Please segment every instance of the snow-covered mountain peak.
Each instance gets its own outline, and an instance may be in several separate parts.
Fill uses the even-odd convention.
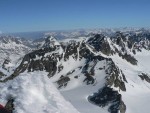
[[[52,36],[48,36],[47,38],[46,36],[45,42],[42,47],[46,48],[47,47],[51,47],[60,46],[60,43]]]

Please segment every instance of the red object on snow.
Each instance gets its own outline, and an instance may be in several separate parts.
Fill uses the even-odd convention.
[[[5,109],[4,106],[3,107],[0,103],[0,109]]]
[[[3,105],[0,104],[0,113],[11,113],[5,109]]]

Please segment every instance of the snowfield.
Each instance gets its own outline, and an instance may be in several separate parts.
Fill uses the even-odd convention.
[[[112,58],[116,64],[117,65],[118,65],[121,70],[122,70],[125,75],[128,82],[127,84],[126,82],[126,87],[127,91],[125,92],[120,91],[119,93],[122,95],[123,100],[126,105],[127,109],[126,108],[126,113],[149,113],[149,109],[150,95],[150,84],[148,82],[144,81],[143,82],[139,76],[138,75],[142,72],[146,72],[144,73],[150,74],[150,69],[148,65],[150,64],[150,60],[148,60],[150,57],[149,51],[143,50],[142,52],[138,52],[135,56],[135,57],[138,61],[138,65],[136,66],[131,65],[131,64],[126,61],[125,61],[116,55],[117,56],[112,56]],[[112,88],[117,90],[119,90],[114,87]]]
[[[14,79],[9,81],[6,83],[1,83],[0,86],[0,92],[1,96],[0,100],[1,104],[5,105],[7,101],[8,98],[11,97],[15,98],[15,100],[14,104],[15,108],[14,113],[79,113],[72,105],[63,98],[59,92],[52,83],[50,79],[45,75],[48,73],[42,72],[36,72],[32,73],[26,73],[22,74]]]

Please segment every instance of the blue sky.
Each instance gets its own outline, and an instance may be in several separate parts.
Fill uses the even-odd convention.
[[[149,27],[150,25],[150,0],[0,0],[0,31],[5,32],[21,32],[32,31],[55,30],[64,30],[84,28],[103,28],[130,27]]]

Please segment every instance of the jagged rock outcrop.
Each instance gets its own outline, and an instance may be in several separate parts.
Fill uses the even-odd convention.
[[[2,72],[0,70],[0,80],[3,76],[7,76]]]
[[[107,66],[105,71],[108,76],[106,76],[106,85],[110,86],[114,85],[112,86],[117,87],[121,90],[124,91],[126,91],[125,82],[127,82],[127,81],[124,74],[122,72],[114,63],[112,60],[113,59],[107,59]]]
[[[75,42],[68,44],[65,48],[64,61],[65,59],[65,61],[70,58],[68,57],[71,56],[75,59],[77,60],[78,56],[78,50],[77,50],[79,46],[79,43],[76,43]]]
[[[134,65],[137,65],[137,61],[134,57],[129,54],[125,53],[123,56],[123,54],[119,54],[119,56],[120,56],[124,59],[130,63]]]
[[[13,74],[4,80],[2,81],[5,82],[8,80],[10,80],[17,76],[21,73],[25,71],[26,69],[29,72],[38,71],[38,70],[42,71],[44,70],[48,72],[49,72],[48,76],[52,76],[56,73],[57,69],[57,63],[62,57],[61,46],[58,46],[58,43],[56,43],[56,46],[50,44],[55,44],[54,39],[53,40],[49,39],[49,36],[48,39],[46,39],[46,43],[41,49],[37,50],[34,51],[25,55],[21,63],[20,64],[15,70]],[[48,43],[47,40],[52,41]],[[50,45],[48,45],[49,43]]]
[[[67,76],[63,76],[63,74],[58,81],[55,82],[58,84],[58,88],[60,88],[64,86],[64,87],[68,85],[67,84],[70,80],[71,79]]]
[[[106,55],[110,55],[113,54],[113,51],[110,46],[108,42],[106,37],[104,35],[100,34],[96,34],[94,37],[88,38],[90,39],[86,42],[93,47],[94,47],[94,50],[98,52],[99,51],[100,51],[104,54]]]
[[[7,70],[7,65],[12,61],[8,58],[6,58],[3,63],[2,66],[3,69]]]
[[[111,88],[105,86],[105,87],[101,89],[96,93],[95,93],[91,96],[88,97],[89,102],[90,102],[101,107],[104,107],[109,105],[109,107],[108,111],[111,113],[120,113],[118,112],[122,113],[125,113],[126,109],[126,106],[122,100],[122,98],[121,94],[118,93],[118,91],[115,91]]]
[[[15,99],[12,98],[8,99],[8,101],[5,106],[5,108],[8,112],[9,110],[9,113],[13,113],[14,107],[15,107],[14,104],[14,100]]]
[[[101,56],[94,56],[92,53],[87,59],[83,68],[82,67],[82,72],[86,78],[85,78],[83,82],[86,82],[87,85],[92,84],[94,84],[96,80],[94,79],[95,71],[94,73],[95,69],[94,69],[97,63],[98,62],[104,60],[105,58]],[[89,65],[92,63],[92,64],[90,67]]]
[[[142,79],[140,80],[144,80],[147,81],[149,84],[150,82],[150,78],[147,74],[143,73],[139,74],[141,75],[137,75]]]
[[[132,38],[129,38],[129,36],[120,32],[116,32],[115,36],[111,37],[113,43],[112,44],[116,53],[121,57],[123,58],[121,59],[124,59],[128,62],[134,65],[137,65],[137,61],[134,57],[134,56],[130,54],[130,52],[134,54],[137,52],[133,49],[135,42],[134,44],[133,40],[129,40]]]

